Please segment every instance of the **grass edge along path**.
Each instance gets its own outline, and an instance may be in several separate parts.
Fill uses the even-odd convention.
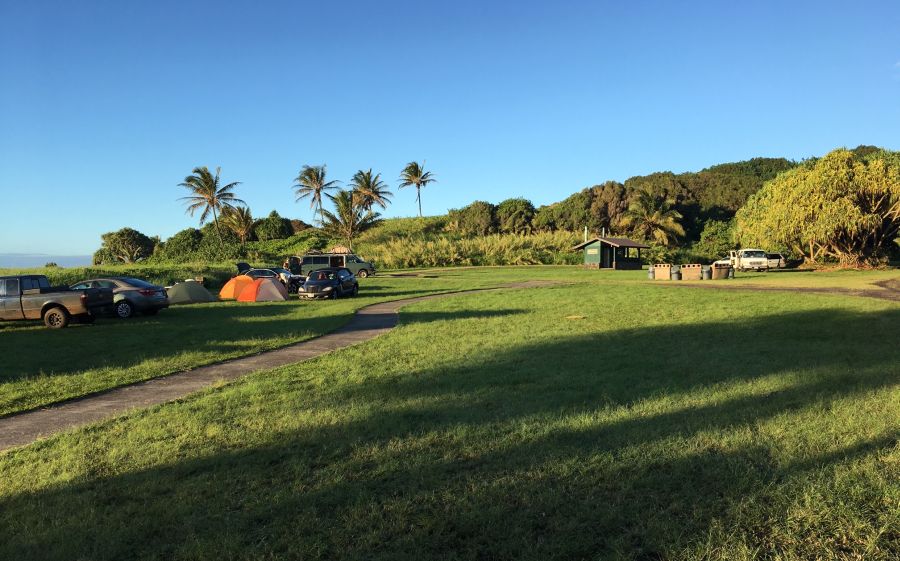
[[[29,444],[37,440],[74,428],[112,418],[137,408],[144,408],[176,400],[216,384],[235,380],[254,372],[300,362],[374,338],[393,329],[398,323],[398,309],[414,303],[461,294],[490,290],[525,288],[555,284],[547,281],[525,281],[495,287],[446,292],[378,303],[358,309],[350,321],[337,330],[318,337],[269,351],[182,371],[119,387],[45,407],[21,412],[0,418],[0,451]]]

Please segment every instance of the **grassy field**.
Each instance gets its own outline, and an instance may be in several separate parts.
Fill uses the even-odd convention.
[[[542,277],[572,282],[564,286],[461,295],[406,307],[400,326],[385,337],[308,362],[252,375],[239,382],[0,455],[0,558],[93,559],[672,559],[897,559],[900,551],[900,307],[896,303],[848,296],[661,287],[641,275],[549,268],[443,270],[439,279],[378,279],[385,293],[418,293],[430,281],[446,289]],[[43,334],[48,332],[18,328],[0,331],[0,340],[17,333]],[[335,303],[291,306],[304,315]],[[280,321],[277,316],[253,319],[254,326]],[[237,305],[196,308],[204,315]],[[110,325],[116,337],[129,332]]]
[[[378,277],[362,280],[360,297],[335,301],[300,302],[296,300],[249,304],[232,302],[172,307],[153,317],[136,317],[128,320],[102,319],[91,325],[75,325],[63,331],[49,331],[39,322],[0,322],[0,345],[18,352],[4,354],[4,364],[0,374],[0,415],[33,408],[105,389],[239,356],[247,355],[315,337],[338,328],[349,320],[356,309],[377,302],[433,293],[495,285],[503,282],[503,272],[488,271],[481,274],[462,276],[449,274],[442,278]]]

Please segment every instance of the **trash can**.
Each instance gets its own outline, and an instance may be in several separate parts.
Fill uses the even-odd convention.
[[[712,280],[723,280],[729,278],[730,273],[732,268],[729,264],[714,264],[712,268]]]
[[[648,280],[654,280],[655,277],[654,272],[654,268],[651,264],[648,268]]]
[[[674,280],[678,281],[682,280],[681,266],[675,265],[672,267],[671,276],[671,280]]]
[[[712,274],[710,266],[706,265],[705,264],[702,268],[701,273],[701,279],[704,280],[711,280],[712,276]]]

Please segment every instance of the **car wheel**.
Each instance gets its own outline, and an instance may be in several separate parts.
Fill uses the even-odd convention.
[[[355,285],[351,294],[353,296],[351,297],[356,297],[358,295],[359,287],[358,285]]]
[[[46,311],[43,319],[46,326],[52,329],[59,329],[67,327],[69,321],[69,317],[65,310],[59,307],[53,307]]]
[[[356,276],[360,278],[367,278],[369,275],[368,271],[364,269],[363,269],[359,271],[358,272]]]
[[[134,312],[133,304],[126,300],[122,300],[115,304],[115,312],[116,316],[120,319],[127,319],[133,316]]]

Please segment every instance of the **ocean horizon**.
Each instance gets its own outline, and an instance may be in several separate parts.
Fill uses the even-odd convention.
[[[7,254],[0,254],[0,268],[29,268],[42,267],[46,264],[52,262],[61,267],[77,267],[90,266],[92,263],[92,255],[59,255],[28,253],[9,253]]]

